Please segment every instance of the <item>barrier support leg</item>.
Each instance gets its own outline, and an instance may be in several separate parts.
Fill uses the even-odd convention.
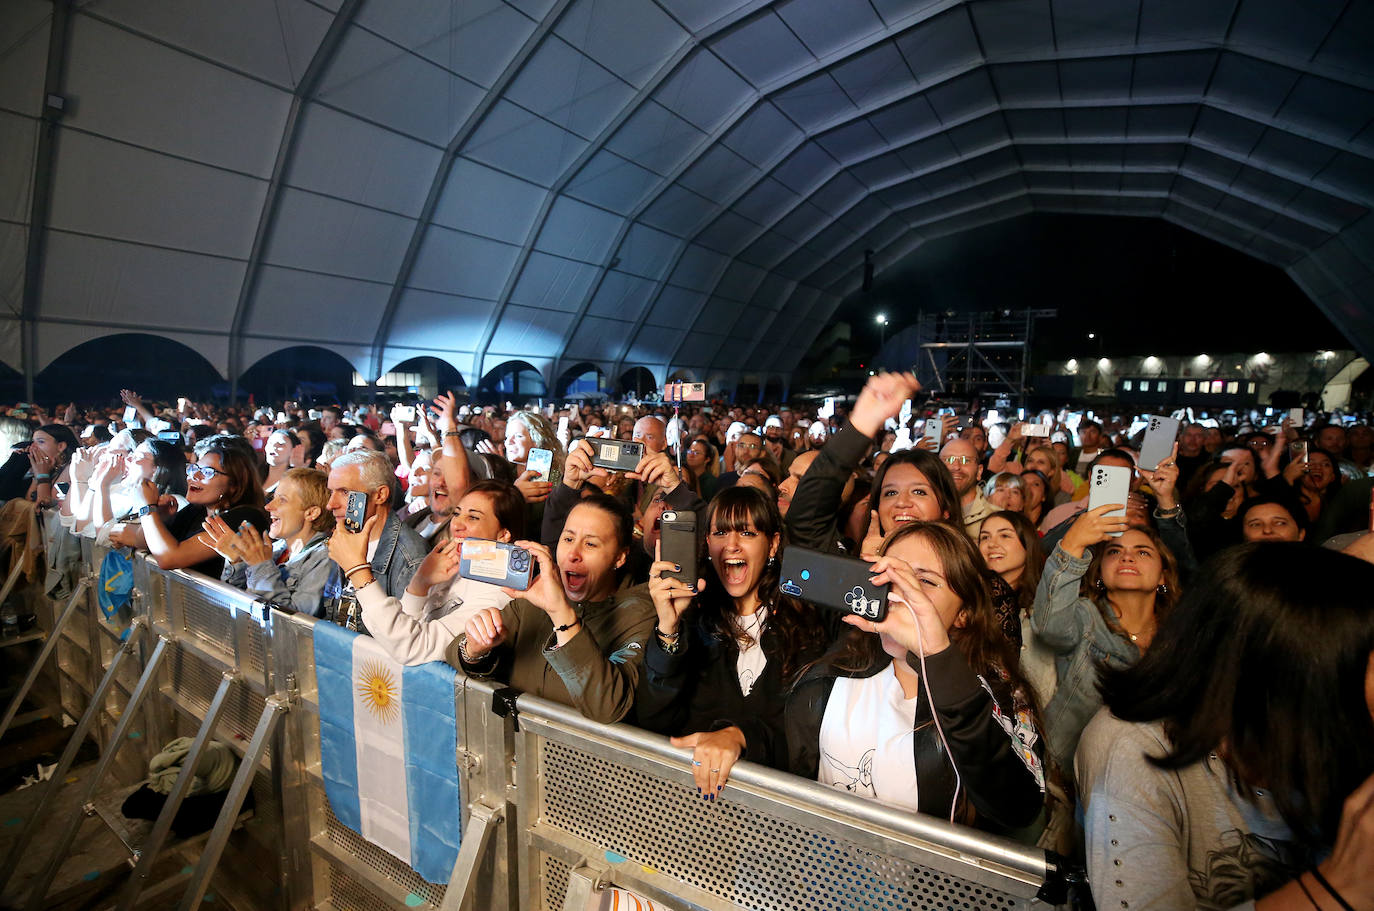
[[[11,702],[0,722],[0,740],[4,736],[17,714],[19,708],[39,676],[45,664],[55,650],[62,631],[78,607],[89,581],[83,578],[64,610],[56,621],[26,678]]]
[[[105,694],[113,684],[120,666],[133,652],[133,635],[113,655],[108,669],[92,695],[86,711],[82,715],[63,752],[53,775],[44,785],[38,800],[0,869],[0,889],[8,882],[25,851],[43,823],[51,802],[55,798],[103,706]],[[115,740],[108,746],[79,803],[83,806],[89,799],[93,786],[108,766],[107,756],[112,759],[120,741]],[[152,678],[161,659],[162,647],[161,642],[150,660],[130,702],[131,707],[144,691],[144,682]],[[52,875],[56,872],[72,840],[68,836],[55,851]],[[121,718],[119,732],[122,737],[126,720],[133,716],[127,711]],[[70,830],[73,837],[83,817],[79,812]],[[141,616],[133,621],[139,626],[146,622]],[[51,882],[51,875],[44,882]]]
[[[237,673],[225,672],[183,763],[172,789],[139,855],[133,872],[122,888],[116,907],[118,911],[131,911],[147,882],[151,871],[171,830],[173,821],[195,778],[201,754],[214,733],[229,692],[238,681]]]
[[[504,808],[491,808],[476,802],[471,806],[468,829],[464,833],[462,844],[439,911],[457,911],[466,906],[477,883],[477,874],[483,858],[493,842],[496,831],[504,821]]]
[[[0,588],[0,602],[7,598],[17,582],[21,574],[25,553],[23,550],[15,554],[12,549],[11,554],[13,560],[13,564],[10,572],[4,584],[3,588]]]
[[[576,867],[569,872],[568,885],[563,905],[563,911],[585,911],[589,907],[592,896],[604,888],[604,871],[598,871],[584,864]]]
[[[284,714],[290,710],[289,700],[279,695],[274,695],[269,698],[213,828],[188,886],[178,906],[178,911],[193,911],[200,906],[211,876],[220,858],[247,794],[251,787],[259,764],[267,749]]]

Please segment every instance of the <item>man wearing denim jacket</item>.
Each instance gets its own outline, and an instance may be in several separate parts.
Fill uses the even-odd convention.
[[[360,579],[358,585],[374,578],[387,596],[399,597],[425,557],[428,549],[424,539],[391,510],[394,475],[391,464],[384,454],[367,450],[358,450],[344,454],[332,463],[329,478],[329,508],[336,518],[336,527],[328,548],[336,566],[324,589],[324,616],[331,621],[366,634],[349,571],[354,569],[361,575],[365,566],[371,574]],[[369,496],[363,530],[366,534],[366,552],[353,553],[361,535],[348,533],[343,527],[349,492],[364,492]]]

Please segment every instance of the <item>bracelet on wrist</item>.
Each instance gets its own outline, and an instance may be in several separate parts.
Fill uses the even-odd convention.
[[[566,624],[557,626],[554,627],[555,632],[565,632],[579,625],[581,622],[580,618],[575,617],[572,621]]]
[[[46,473],[42,473],[40,474],[34,474],[33,479],[40,482],[50,480],[52,474]]]
[[[1165,509],[1157,508],[1153,511],[1156,518],[1175,518],[1182,513],[1182,506],[1177,504],[1175,506]]]
[[[356,594],[369,587],[377,581],[375,576],[359,586],[354,586],[354,593]]]
[[[361,563],[342,571],[345,578],[351,577],[354,573],[366,568],[370,568],[370,564],[366,563]]]
[[[146,504],[137,511],[137,518],[141,519],[146,516],[150,515],[155,511],[156,507],[154,504]]]

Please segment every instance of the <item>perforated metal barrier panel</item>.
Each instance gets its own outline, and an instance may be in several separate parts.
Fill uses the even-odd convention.
[[[226,672],[239,675],[220,717],[218,736],[242,753],[270,700],[290,699],[288,721],[260,763],[253,785],[256,818],[238,835],[261,844],[259,876],[279,884],[268,906],[293,911],[314,907],[353,911],[442,907],[467,894],[470,908],[486,911],[561,911],[574,882],[584,895],[591,870],[597,883],[635,889],[679,911],[689,907],[814,911],[1023,908],[1030,905],[1044,877],[1044,854],[940,823],[916,825],[910,818],[773,773],[743,771],[720,801],[704,803],[691,785],[685,762],[659,738],[634,729],[594,725],[564,707],[520,696],[516,718],[493,713],[493,685],[462,680],[459,695],[459,764],[465,807],[464,850],[473,854],[463,880],[445,886],[428,882],[401,861],[341,824],[329,808],[321,777],[317,688],[313,664],[313,620],[255,608],[244,594],[184,573],[167,573],[141,560],[135,562],[136,611],[149,619],[153,634],[172,638],[154,699],[146,709],[152,739],[187,733],[203,718]],[[64,709],[78,713],[117,646],[123,619],[105,620],[91,593],[81,624],[63,631],[56,659]],[[108,697],[105,716],[118,719],[142,662],[134,662]],[[466,820],[479,806],[492,822],[483,841]],[[85,544],[82,569],[98,568],[105,550]]]

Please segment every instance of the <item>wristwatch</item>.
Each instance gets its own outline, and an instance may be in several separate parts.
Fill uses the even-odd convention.
[[[140,519],[154,512],[157,506],[150,504],[146,504],[137,511],[137,517]]]

